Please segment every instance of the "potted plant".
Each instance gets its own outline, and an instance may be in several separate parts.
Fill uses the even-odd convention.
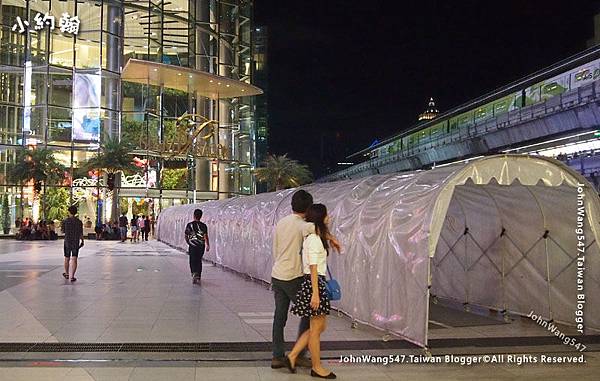
[[[11,219],[9,207],[8,195],[6,193],[3,197],[2,202],[2,220],[3,232],[4,234],[8,234],[10,233],[11,225]]]

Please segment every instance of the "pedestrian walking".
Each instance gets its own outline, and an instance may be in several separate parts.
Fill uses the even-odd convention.
[[[313,204],[313,198],[311,194],[303,190],[297,190],[292,197],[291,204],[293,213],[281,219],[277,224],[274,232],[272,253],[273,257],[272,279],[271,283],[275,301],[275,310],[272,331],[272,352],[273,356],[271,366],[274,369],[286,367],[286,361],[284,349],[284,330],[287,320],[290,302],[294,301],[303,279],[303,273],[301,251],[304,236],[308,233],[311,226],[304,221],[305,211]],[[298,333],[299,337],[309,329],[310,321],[308,317],[302,317],[299,324]],[[304,367],[311,367],[311,362],[302,353],[296,360],[296,365]]]
[[[301,317],[310,319],[310,329],[302,333],[292,350],[286,358],[286,365],[293,374],[301,352],[308,346],[312,361],[311,376],[328,379],[335,379],[336,375],[322,366],[320,359],[320,336],[326,327],[326,317],[330,312],[330,301],[326,289],[327,261],[330,235],[328,226],[329,219],[325,205],[321,204],[314,204],[306,210],[305,220],[314,225],[314,231],[307,235],[303,242],[302,252],[303,272],[303,280],[295,298],[291,312]]]
[[[64,240],[64,270],[63,277],[73,282],[77,280],[75,276],[78,264],[78,256],[80,248],[82,248],[84,244],[83,231],[83,224],[81,220],[76,217],[77,211],[77,206],[70,206],[68,209],[69,217],[62,222],[62,228],[65,235]]]
[[[151,229],[151,225],[150,216],[146,216],[145,218],[144,227],[145,231],[144,229],[145,237],[145,241],[148,241],[148,237]]]
[[[194,209],[194,220],[187,224],[185,230],[185,239],[189,247],[188,251],[191,275],[192,275],[192,284],[200,284],[202,269],[202,258],[206,250],[209,251],[210,247],[207,225],[200,221],[203,214],[201,209]]]
[[[132,235],[131,241],[133,242],[137,242],[138,236],[137,216],[138,215],[133,215],[133,216],[130,223]]]
[[[143,215],[139,216],[137,221],[138,225],[139,235],[140,241],[144,241],[145,239],[145,217],[146,216]]]
[[[154,215],[152,215],[150,219],[151,236],[152,235],[154,238],[155,234],[155,225],[156,219]]]
[[[121,216],[119,218],[119,230],[120,232],[121,242],[125,242],[127,238],[127,234],[128,220],[124,211]]]

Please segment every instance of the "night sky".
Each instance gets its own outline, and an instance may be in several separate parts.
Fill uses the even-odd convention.
[[[255,0],[255,25],[269,26],[269,101],[270,152],[289,156],[309,165],[317,177],[322,175],[345,156],[368,146],[375,138],[382,139],[414,125],[418,114],[425,110],[429,97],[433,96],[440,111],[444,111],[585,49],[587,40],[593,36],[593,16],[599,8],[597,1],[551,1],[545,0],[493,1],[347,1],[329,0],[311,1]]]

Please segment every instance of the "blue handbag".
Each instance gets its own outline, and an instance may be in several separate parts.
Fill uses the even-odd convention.
[[[328,296],[331,301],[336,301],[341,299],[341,289],[339,284],[331,275],[331,273],[328,265],[328,274],[330,279],[326,281],[326,291]]]

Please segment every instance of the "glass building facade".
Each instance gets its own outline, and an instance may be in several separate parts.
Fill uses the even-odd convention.
[[[256,164],[254,103],[252,96],[243,96],[244,86],[252,84],[253,63],[252,50],[252,0],[175,0],[167,1],[107,0],[0,0],[0,195],[7,195],[11,217],[45,217],[47,206],[37,210],[36,199],[68,194],[70,201],[79,205],[80,214],[101,221],[114,218],[119,209],[135,213],[152,214],[169,205],[255,193],[252,171]],[[54,155],[68,170],[63,182],[46,183],[38,195],[31,184],[15,184],[9,175],[20,147],[51,149]],[[131,158],[139,170],[125,172],[118,176],[115,190],[108,190],[106,173],[86,169],[85,162],[103,150],[103,142],[116,137],[132,142],[135,147]],[[204,75],[207,84],[209,79],[229,89],[224,96],[207,94],[194,78]],[[190,78],[188,86],[172,85],[181,74]],[[126,71],[129,60],[139,63],[135,70]],[[140,74],[139,67],[147,69],[146,75]]]
[[[255,117],[256,139],[256,161],[258,166],[261,167],[269,152],[269,145],[268,140],[269,136],[268,115],[268,83],[269,79],[268,48],[268,28],[265,26],[257,26],[254,30],[253,44],[254,52],[254,71],[253,78],[254,82],[264,93],[260,96],[256,97],[255,102]],[[257,183],[257,193],[267,192],[267,183]]]

